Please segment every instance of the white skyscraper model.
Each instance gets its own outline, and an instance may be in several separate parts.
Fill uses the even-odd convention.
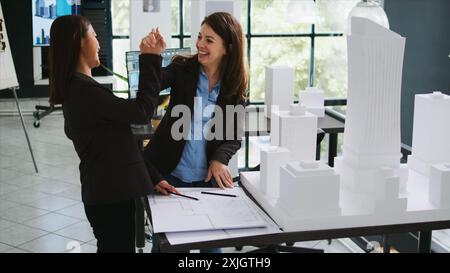
[[[430,168],[432,164],[450,162],[450,143],[449,139],[450,133],[450,123],[447,118],[450,117],[450,96],[444,94],[440,92],[434,92],[431,94],[421,94],[415,96],[414,118],[413,126],[412,153],[408,160],[408,167],[427,177],[430,173]]]
[[[372,190],[379,191],[380,180],[376,179],[381,168],[388,167],[394,169],[400,169],[401,146],[400,125],[400,106],[402,71],[405,42],[405,38],[371,21],[353,17],[352,35],[347,37],[348,53],[348,87],[347,108],[342,157],[336,158],[335,165],[337,172],[341,174],[341,182],[347,189],[368,194],[368,200],[373,200]]]
[[[289,106],[293,103],[293,93],[294,75],[294,71],[291,67],[285,66],[266,66],[265,75],[265,104],[266,106],[265,111],[265,115],[270,118],[272,109],[280,110],[285,111],[289,110]]]

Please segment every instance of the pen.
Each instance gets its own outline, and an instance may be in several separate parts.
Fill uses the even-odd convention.
[[[204,194],[217,195],[222,196],[233,197],[237,197],[236,195],[228,194],[219,193],[207,192],[202,191],[201,193]]]
[[[198,201],[199,201],[199,199],[194,197],[189,196],[177,193],[170,191],[167,190],[169,193],[175,195],[191,199]]]

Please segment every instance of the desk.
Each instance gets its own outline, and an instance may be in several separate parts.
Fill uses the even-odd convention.
[[[283,232],[276,234],[272,234],[244,237],[227,239],[212,241],[208,241],[176,245],[171,245],[167,239],[166,235],[163,233],[153,235],[158,237],[160,248],[162,252],[185,252],[194,249],[205,249],[242,246],[258,246],[277,245],[288,242],[294,242],[330,239],[350,237],[400,233],[404,232],[419,231],[420,236],[417,252],[430,252],[431,230],[450,228],[450,221],[433,221],[427,222],[387,225],[344,228],[317,230],[313,230],[294,232]],[[253,201],[257,204],[253,198],[249,196]]]

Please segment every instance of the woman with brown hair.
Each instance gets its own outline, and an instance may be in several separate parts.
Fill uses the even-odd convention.
[[[127,100],[116,97],[111,90],[101,85],[92,78],[91,69],[100,66],[98,54],[99,46],[94,29],[89,21],[82,16],[70,15],[57,18],[52,24],[49,56],[50,72],[50,103],[63,105],[64,129],[67,136],[73,143],[80,160],[80,172],[82,199],[87,217],[93,229],[97,242],[98,252],[135,252],[135,239],[134,200],[153,191],[152,182],[162,188],[171,191],[177,191],[165,181],[152,181],[154,169],[150,163],[144,161],[139,148],[133,136],[129,125],[148,123],[157,107],[160,82],[161,58],[160,53],[165,49],[165,43],[158,31],[153,31],[143,39],[140,45],[140,76],[139,91],[135,100]]]
[[[229,13],[219,12],[207,16],[202,23],[196,44],[198,54],[187,57],[177,56],[168,67],[162,69],[161,90],[171,86],[171,96],[168,109],[145,152],[146,158],[150,160],[158,171],[155,181],[168,181],[173,187],[204,187],[210,185],[232,188],[233,182],[228,166],[229,159],[241,148],[241,136],[238,132],[238,126],[243,123],[243,116],[245,96],[248,85],[248,71],[245,60],[244,37],[240,23]],[[190,123],[181,129],[188,131],[182,139],[177,138],[173,134],[179,121],[177,114],[179,106],[185,106],[190,110],[188,119]],[[215,123],[214,138],[206,138],[204,132],[208,130],[212,119],[219,119],[219,124]],[[156,192],[167,193],[165,189],[155,186]],[[229,115],[230,108],[242,110]],[[158,251],[155,241],[153,251]],[[196,128],[200,128],[200,134],[196,134]],[[219,126],[224,130],[217,130]]]

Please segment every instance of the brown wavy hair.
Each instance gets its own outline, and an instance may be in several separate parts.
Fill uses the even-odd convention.
[[[223,40],[226,51],[226,55],[224,56],[220,65],[221,92],[227,99],[235,99],[236,104],[247,99],[247,93],[249,81],[249,75],[245,55],[245,37],[241,25],[234,16],[226,12],[217,12],[208,16],[202,21],[201,25],[206,24],[212,28],[214,32],[218,34]],[[198,59],[198,55],[197,54],[186,58]]]
[[[50,46],[48,58],[49,58],[49,73],[50,95],[50,104],[59,104],[63,103],[67,91],[68,85],[76,70],[79,59],[81,48],[81,39],[85,37],[91,23],[87,18],[77,15],[69,15],[59,17],[52,23],[50,31]]]

